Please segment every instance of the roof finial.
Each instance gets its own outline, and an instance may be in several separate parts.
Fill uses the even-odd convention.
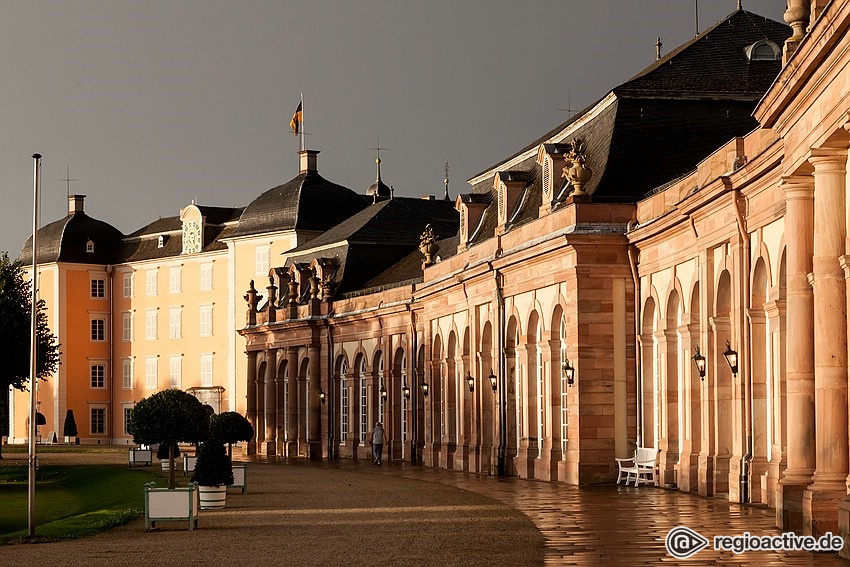
[[[658,37],[655,45],[656,47],[656,60],[660,60],[662,56],[662,48],[663,44],[661,40],[661,37]]]
[[[737,10],[742,10],[743,8],[742,4],[742,0],[738,0],[737,5]]]
[[[444,200],[451,200],[449,194],[449,163],[447,159],[444,166],[445,176],[444,180],[445,188]]]

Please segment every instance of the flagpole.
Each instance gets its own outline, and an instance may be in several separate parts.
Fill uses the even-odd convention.
[[[304,136],[304,107],[303,102],[304,98],[303,96],[303,92],[301,92],[301,113],[300,136],[300,150],[302,153],[305,149]]]
[[[31,325],[30,364],[30,408],[28,440],[28,535],[32,537],[35,533],[35,497],[36,463],[36,448],[35,439],[37,428],[36,382],[37,378],[37,304],[38,284],[37,261],[38,198],[40,181],[41,154],[32,154],[34,162],[33,217],[32,252]]]

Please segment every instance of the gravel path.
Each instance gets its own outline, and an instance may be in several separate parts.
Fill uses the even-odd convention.
[[[189,532],[184,523],[158,522],[158,530],[145,533],[142,519],[87,539],[33,545],[25,544],[6,546],[0,550],[0,564],[5,566],[106,565],[113,567],[124,565],[222,565],[235,562],[240,565],[377,565],[418,564],[447,566],[504,565],[543,565],[544,538],[527,517],[502,503],[474,493],[441,484],[383,474],[377,469],[298,461],[282,464],[250,463],[247,495],[232,490],[227,497],[227,509],[200,513],[200,530]],[[126,462],[126,452],[81,454],[41,453],[40,464]],[[26,455],[3,455],[9,462],[26,459]]]

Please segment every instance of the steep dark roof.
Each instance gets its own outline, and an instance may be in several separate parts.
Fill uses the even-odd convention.
[[[78,212],[40,228],[38,232],[38,250],[37,263],[58,262],[105,264],[115,263],[120,260],[120,249],[123,236],[116,228],[103,221],[90,217],[83,212]],[[21,261],[26,264],[32,262],[32,237],[30,236],[23,245],[20,256]],[[94,253],[86,252],[87,244],[90,239],[94,246]]]
[[[349,189],[326,180],[316,172],[308,172],[300,174],[288,182],[266,191],[245,207],[233,236],[243,236],[267,232],[295,229],[316,230],[326,230],[364,208],[367,203],[363,197]]]
[[[422,281],[423,277],[422,263],[424,256],[417,248],[399,261],[363,285],[363,289],[392,286],[405,282]],[[439,247],[437,257],[443,260],[456,254],[458,246],[458,237],[456,233],[454,236],[436,241]]]

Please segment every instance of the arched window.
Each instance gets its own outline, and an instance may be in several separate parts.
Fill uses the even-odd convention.
[[[561,445],[562,453],[565,458],[568,444],[568,398],[567,394],[569,385],[568,385],[566,373],[564,370],[567,362],[567,340],[566,323],[563,317],[560,322],[560,330],[559,334],[560,342],[560,348],[559,365],[562,370],[561,375]]]
[[[348,389],[348,381],[347,377],[348,371],[347,363],[345,359],[343,359],[340,369],[340,417],[340,440],[344,443],[347,439],[349,422]]]
[[[384,380],[384,363],[383,356],[379,355],[378,359],[377,382],[379,388],[384,387],[385,389]],[[379,395],[378,397],[379,401],[379,412],[378,417],[375,421],[384,421],[385,401],[383,396]]]
[[[288,364],[284,366],[283,377],[283,431],[284,441],[288,441],[291,436],[288,425],[290,420],[288,419],[289,413],[289,382],[288,377],[289,371]],[[292,436],[294,436],[294,432],[292,432]]]
[[[545,371],[544,354],[542,348],[542,325],[538,323],[535,340],[536,342],[536,367],[537,389],[537,400],[538,412],[537,429],[538,447],[542,448],[544,434],[545,412],[546,408],[545,399]]]
[[[406,401],[404,397],[404,387],[407,386],[406,361],[406,355],[404,352],[401,358],[400,381],[402,388],[399,389],[398,395],[400,396],[401,417],[401,433],[402,449],[403,453],[406,445],[408,426],[408,410]]]
[[[367,434],[367,403],[368,399],[367,390],[367,366],[365,358],[361,358],[359,373],[360,395],[360,401],[359,405],[360,409],[360,429],[359,433],[360,439],[360,443],[365,443]]]

